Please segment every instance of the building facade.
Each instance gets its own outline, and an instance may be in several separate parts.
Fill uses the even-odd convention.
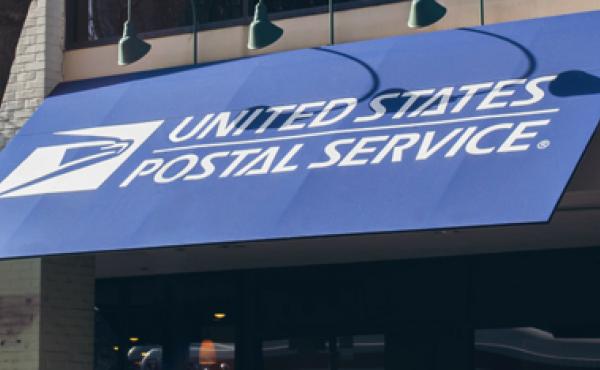
[[[196,240],[172,244],[167,234],[184,234],[173,225],[152,248],[127,245],[123,248],[90,248],[75,228],[57,231],[68,244],[83,243],[71,253],[60,248],[43,253],[35,247],[23,254],[5,249],[0,265],[0,369],[166,369],[266,369],[425,369],[460,368],[506,370],[510,368],[561,369],[600,368],[600,301],[596,293],[600,280],[600,211],[600,142],[592,136],[582,156],[548,222],[477,222],[455,227],[436,226],[379,232],[312,232],[264,237]],[[125,1],[32,0],[0,109],[0,145],[6,146],[49,95],[65,98],[64,109],[80,109],[67,98],[84,90],[101,91],[140,83],[137,93],[121,91],[143,106],[144,81],[165,77],[163,87],[182,83],[203,68],[228,68],[227,60],[246,68],[257,56],[304,64],[287,53],[318,49],[329,44],[327,5],[322,1],[268,1],[271,19],[286,32],[281,40],[265,49],[251,51],[246,48],[254,1],[199,1],[198,67],[188,67],[194,61],[189,2],[133,1],[134,21],[152,50],[139,62],[119,67],[117,44],[127,12]],[[415,30],[406,27],[411,1],[347,0],[336,3],[335,40],[350,54],[356,41],[383,43],[391,37],[458,29],[473,29],[481,24],[480,2],[471,0],[446,0],[447,15],[430,27]],[[509,21],[551,22],[549,16],[589,14],[600,9],[600,0],[544,1],[489,0],[485,2],[484,24],[510,30]],[[34,205],[25,212],[5,206],[3,220],[18,218],[25,225],[35,211]],[[2,244],[20,243],[21,233],[36,235],[42,228],[15,227],[18,234],[2,236]],[[591,99],[599,93],[597,82],[575,80]],[[554,58],[573,63],[556,33]],[[196,93],[199,102],[221,93],[217,84]],[[64,218],[71,204],[45,216],[48,220]],[[112,90],[90,107],[103,105],[118,93]],[[530,36],[532,46],[548,41],[542,33]],[[68,123],[64,126],[79,130],[97,123]],[[204,219],[228,217],[229,207]],[[90,210],[90,220],[107,216],[102,211]],[[347,68],[343,62],[328,63],[325,68]],[[239,92],[259,95],[259,85]],[[369,96],[398,93],[381,88]],[[591,41],[600,41],[597,31],[589,30]],[[135,205],[123,200],[122,214]],[[435,74],[415,67],[414,75]],[[480,51],[456,45],[463,53]],[[537,71],[522,80],[544,76]],[[500,199],[506,188],[493,189]],[[185,77],[179,80],[166,80],[180,73]],[[205,78],[219,70],[206,69]],[[231,224],[231,233],[244,228]],[[453,60],[439,60],[439,64],[453,64]],[[342,78],[329,86],[343,86]],[[112,241],[96,238],[98,245]],[[496,29],[475,29],[494,34]],[[599,70],[589,65],[588,75]],[[149,215],[165,209],[157,206]],[[156,199],[147,194],[148,205]],[[342,197],[340,204],[353,203]],[[543,70],[544,59],[536,65]]]

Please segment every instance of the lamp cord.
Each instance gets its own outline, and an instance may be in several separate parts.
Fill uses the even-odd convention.
[[[198,50],[198,36],[197,38],[198,30],[198,25],[197,27],[198,20],[197,15],[196,0],[190,0],[192,8],[193,26],[193,63],[195,66],[198,62],[198,58],[197,54]]]
[[[334,19],[334,7],[333,0],[329,0],[329,41],[330,45],[334,45],[335,44],[335,40]]]
[[[482,26],[485,25],[485,15],[484,0],[480,0],[480,22]]]

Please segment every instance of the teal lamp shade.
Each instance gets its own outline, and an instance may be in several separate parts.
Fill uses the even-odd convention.
[[[445,16],[447,10],[445,7],[434,0],[413,0],[411,6],[410,14],[408,24],[409,27],[414,28],[426,27],[435,23]]]
[[[147,54],[151,48],[151,45],[138,38],[137,33],[132,23],[131,24],[128,20],[124,25],[123,37],[119,40],[118,51],[118,65],[127,65],[136,62]]]
[[[270,22],[268,16],[267,9],[262,0],[256,6],[254,18],[253,22],[250,25],[249,30],[248,49],[260,49],[270,45],[277,41],[283,34],[283,30],[281,28]]]

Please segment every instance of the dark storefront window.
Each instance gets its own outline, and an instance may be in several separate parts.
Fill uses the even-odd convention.
[[[268,8],[271,12],[287,12],[315,8],[328,6],[329,0],[266,0],[266,4]],[[354,2],[358,6],[362,5],[355,0],[335,0],[334,4],[338,6]],[[249,1],[249,11],[252,15],[254,11],[254,1]]]
[[[531,327],[517,327],[515,328],[476,330],[475,335],[475,368],[479,370],[571,370],[596,369],[600,368],[600,332],[590,333],[590,326],[583,330],[572,330],[568,333],[561,333],[560,330]]]
[[[236,314],[237,287],[231,278],[219,276],[180,276],[176,277],[160,277],[103,281],[97,284],[95,360],[95,370],[162,370],[169,369],[192,370],[235,370]]]
[[[263,370],[299,370],[303,369],[320,370],[329,370],[331,357],[330,352],[331,347],[328,339],[317,337],[300,337],[283,340],[270,340],[263,342],[262,350],[263,358]]]
[[[123,24],[127,17],[127,0],[67,0],[67,46],[72,48],[90,46],[99,44],[116,42],[122,33]],[[188,32],[192,22],[191,0],[133,0],[132,6],[135,25],[138,31],[149,36],[158,36]],[[225,27],[236,25],[248,24],[253,16],[256,0],[195,0],[198,7],[199,23],[203,29]],[[312,12],[324,12],[327,8],[328,0],[266,0],[273,19],[306,15]],[[341,10],[345,9],[399,1],[404,0],[335,0],[336,7]]]
[[[600,287],[600,249],[531,253],[491,256],[474,260],[472,271],[471,318],[475,328],[473,336],[473,368],[477,370],[569,370],[600,369],[600,297],[597,293]]]
[[[305,369],[318,370],[385,370],[385,335],[351,335],[328,338],[320,337],[299,337],[282,340],[267,340],[262,343],[263,370],[301,370]]]
[[[385,370],[385,335],[356,335],[354,336],[344,336],[336,338],[336,357],[337,362],[336,367],[339,370]]]
[[[70,0],[71,41],[75,44],[104,40],[113,40],[121,35],[123,24],[127,17],[127,0]],[[146,33],[186,27],[192,24],[192,13],[190,0],[133,0],[132,9],[135,25],[138,32]],[[200,24],[218,23],[223,21],[240,20],[243,16],[243,0],[196,0],[199,10],[198,15]]]
[[[586,253],[539,253],[346,265],[293,268],[103,280],[97,282],[96,313],[95,370],[455,370],[569,370],[600,369],[600,297],[597,293],[600,286],[600,248]]]

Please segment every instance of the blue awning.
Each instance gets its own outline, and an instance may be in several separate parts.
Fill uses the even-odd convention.
[[[271,239],[541,222],[549,220],[600,118],[600,11],[565,16],[315,48],[223,62],[61,84],[0,154],[0,258]]]

